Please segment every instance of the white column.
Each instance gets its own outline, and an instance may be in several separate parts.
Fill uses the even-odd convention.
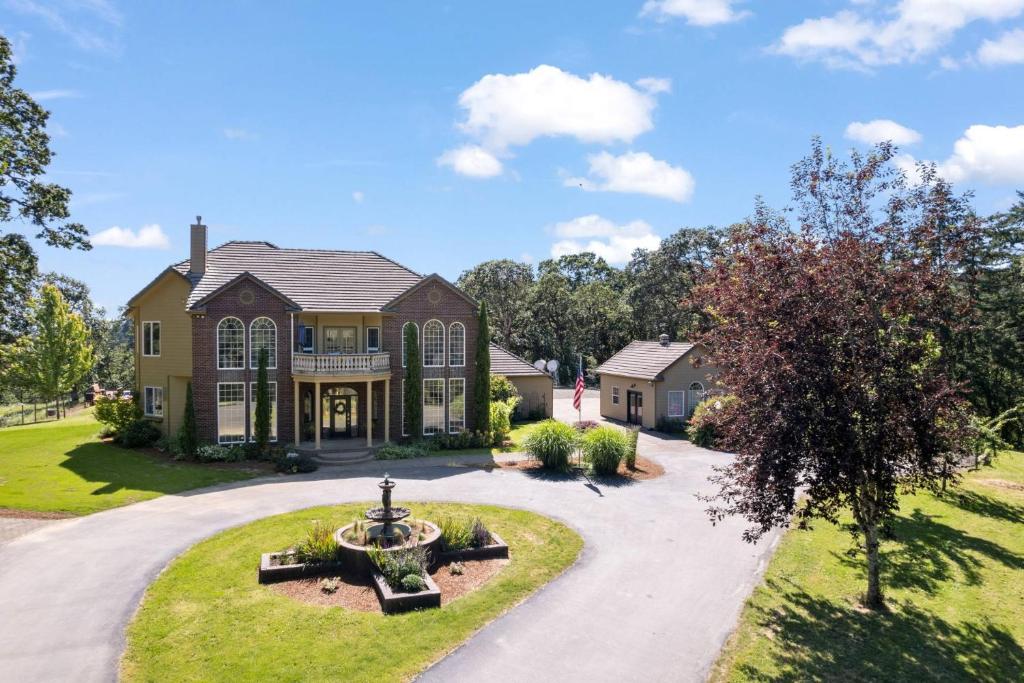
[[[366,380],[366,409],[365,413],[366,417],[366,444],[368,448],[372,447],[372,393],[372,380]]]
[[[320,393],[320,382],[317,378],[314,383],[314,404],[313,408],[315,416],[315,448],[319,451],[321,444],[321,415],[322,403]]]
[[[390,442],[390,426],[389,422],[390,412],[390,402],[389,398],[390,388],[390,380],[385,378],[384,383],[383,412],[384,416],[384,439],[385,443]]]

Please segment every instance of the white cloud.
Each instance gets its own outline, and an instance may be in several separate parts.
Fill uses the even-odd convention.
[[[77,90],[69,89],[53,89],[49,90],[38,91],[29,93],[30,97],[37,102],[41,102],[53,100],[75,98],[81,97],[81,95]]]
[[[570,177],[563,180],[566,187],[576,186],[587,191],[597,191],[646,194],[683,203],[692,197],[695,185],[693,177],[687,170],[656,159],[646,152],[627,152],[617,157],[605,151],[588,157],[589,167],[589,178]]]
[[[917,61],[946,45],[959,30],[974,21],[983,20],[994,22],[1015,17],[1024,11],[1024,0],[901,0],[894,6],[852,1],[853,9],[845,9],[831,16],[807,19],[798,24],[788,27],[773,48],[776,52],[803,60],[819,60],[831,67],[866,68]]]
[[[634,82],[640,89],[652,95],[663,93],[671,93],[672,83],[671,78],[649,77],[643,77]]]
[[[641,16],[653,16],[660,21],[664,21],[674,18],[684,18],[688,24],[698,26],[709,26],[737,21],[751,15],[750,11],[742,10],[737,10],[732,6],[738,4],[736,0],[647,0],[641,10]]]
[[[100,246],[109,246],[131,248],[156,249],[168,249],[170,245],[167,236],[158,224],[144,225],[136,234],[130,229],[114,226],[91,236],[90,240],[93,245]]]
[[[1024,125],[1014,127],[979,125],[971,125],[955,143],[953,154],[938,166],[939,173],[953,183],[973,179],[996,184],[1024,184]]]
[[[649,224],[641,220],[636,220],[623,225],[618,225],[609,220],[595,214],[591,214],[555,224],[550,231],[560,239],[551,246],[551,256],[557,258],[565,255],[584,252],[592,252],[613,264],[620,265],[628,262],[636,249],[645,249],[652,250],[659,247],[661,240]]]
[[[436,161],[438,165],[451,167],[456,173],[475,178],[489,178],[501,174],[503,168],[501,162],[493,154],[482,147],[474,145],[467,145],[444,152]]]
[[[853,122],[848,125],[845,131],[845,136],[849,139],[871,145],[888,141],[900,146],[913,144],[921,141],[921,135],[916,131],[888,119],[878,119],[867,122]]]
[[[630,142],[637,136],[653,128],[651,113],[657,103],[653,96],[611,77],[595,73],[583,78],[549,65],[541,65],[528,72],[510,75],[489,73],[459,95],[459,104],[466,112],[466,119],[459,126],[467,134],[479,140],[489,150],[500,151],[512,146],[526,145],[538,137],[569,136],[584,142],[608,143],[615,142]]]
[[[356,190],[352,192],[352,198],[355,203],[362,203],[365,197],[364,192]]]
[[[980,63],[993,66],[1000,65],[1024,63],[1024,29],[1017,29],[1003,33],[997,40],[985,40],[977,52],[976,58]]]
[[[251,140],[256,139],[257,135],[254,133],[246,129],[233,127],[224,128],[222,132],[225,138],[229,140]]]

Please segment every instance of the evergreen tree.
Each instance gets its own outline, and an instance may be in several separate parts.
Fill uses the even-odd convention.
[[[183,454],[189,457],[194,457],[198,446],[198,437],[193,398],[192,385],[190,381],[187,385],[186,390],[183,420],[179,430],[178,439],[180,448]]]
[[[474,397],[476,431],[485,433],[490,431],[490,359],[489,351],[490,335],[487,304],[483,301],[480,305],[475,364]]]
[[[40,296],[29,301],[30,331],[3,350],[0,366],[4,368],[5,383],[25,389],[47,401],[56,401],[69,392],[91,371],[93,363],[93,348],[89,340],[89,331],[79,314],[72,313],[57,287],[49,284],[43,286]]]
[[[266,450],[270,437],[270,426],[271,414],[268,376],[267,372],[268,360],[268,350],[264,347],[259,350],[256,389],[256,400],[253,433],[257,449],[262,453]]]
[[[418,333],[416,325],[405,325],[403,332],[404,336],[405,364],[403,399],[403,426],[412,437],[420,437],[423,431],[422,414],[422,356],[420,352]]]

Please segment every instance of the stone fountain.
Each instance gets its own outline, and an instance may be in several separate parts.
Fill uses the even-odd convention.
[[[388,540],[393,537],[392,525],[410,516],[410,509],[402,507],[393,507],[391,503],[392,491],[396,484],[389,479],[389,475],[385,472],[383,481],[377,484],[382,491],[382,506],[366,510],[365,516],[368,520],[382,524],[379,536]],[[401,529],[404,536],[408,536],[408,529],[407,525],[401,525],[406,528]]]

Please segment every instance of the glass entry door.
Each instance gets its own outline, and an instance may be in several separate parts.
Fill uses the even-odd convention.
[[[326,391],[322,401],[322,438],[350,438],[358,435],[359,414],[358,397],[355,391],[349,388],[333,388]]]
[[[642,393],[634,391],[627,391],[627,422],[630,424],[642,425],[643,421],[643,397]]]
[[[324,353],[333,354],[353,354],[358,352],[358,339],[356,327],[324,327]]]

